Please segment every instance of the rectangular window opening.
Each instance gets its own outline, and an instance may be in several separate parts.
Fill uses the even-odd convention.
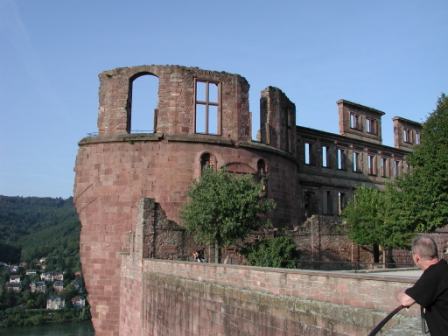
[[[220,134],[220,126],[221,128],[220,117],[219,84],[214,82],[208,81],[196,80],[195,93],[195,133],[218,135]]]
[[[304,147],[304,163],[307,165],[311,165],[312,163],[312,157],[311,150],[312,152],[312,147],[311,143],[307,142],[305,142]]]
[[[350,128],[355,129],[359,129],[359,117],[358,115],[354,113],[350,113]]]
[[[332,199],[331,195],[331,191],[326,191],[326,206],[325,213],[328,215],[332,215],[333,213]]]
[[[380,165],[381,173],[382,177],[387,177],[387,158],[383,158],[385,157],[381,158]]]
[[[341,215],[343,210],[345,207],[345,194],[342,192],[338,192],[338,214]]]
[[[400,161],[396,160],[394,160],[393,169],[393,171],[392,172],[394,177],[395,177],[399,176],[400,172]]]
[[[366,132],[370,134],[377,134],[376,128],[377,130],[376,124],[377,124],[375,119],[366,118]]]
[[[368,155],[368,170],[370,175],[376,175],[376,167],[375,162],[376,164],[375,156],[373,155]]]
[[[412,143],[412,130],[407,128],[403,128],[403,142],[408,143]]]
[[[345,170],[345,151],[342,149],[338,148],[337,151],[337,169],[340,170]]]
[[[353,172],[359,172],[360,170],[359,160],[360,158],[360,153],[356,152],[353,152],[352,159],[352,168]]]
[[[328,168],[329,166],[329,158],[328,153],[329,155],[328,146],[324,145],[322,147],[322,167]]]

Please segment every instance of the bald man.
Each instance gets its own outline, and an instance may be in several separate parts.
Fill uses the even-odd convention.
[[[424,319],[425,318],[431,336],[448,336],[448,265],[446,261],[438,258],[437,246],[433,239],[427,236],[420,236],[413,241],[412,250],[412,256],[414,263],[424,272],[413,286],[403,291],[398,294],[398,301],[404,306],[408,307],[412,305],[416,302],[421,305]]]

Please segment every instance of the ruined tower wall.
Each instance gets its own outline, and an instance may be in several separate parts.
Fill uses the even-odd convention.
[[[77,159],[76,170],[75,203],[82,223],[80,252],[83,271],[86,276],[86,284],[92,309],[93,321],[98,335],[106,334],[118,330],[120,287],[120,260],[117,253],[126,248],[125,241],[127,232],[133,230],[138,218],[137,204],[142,197],[150,197],[160,204],[168,219],[181,224],[179,212],[187,197],[187,191],[193,180],[200,175],[200,158],[202,153],[211,153],[216,157],[218,168],[225,166],[249,172],[255,173],[259,159],[265,160],[269,177],[268,188],[268,195],[276,200],[278,205],[275,211],[273,220],[276,225],[292,226],[296,218],[295,194],[296,178],[294,162],[273,152],[251,148],[236,148],[227,144],[196,142],[180,141],[180,137],[159,139],[154,136],[145,139],[139,138],[118,141],[118,139],[108,141],[96,139],[88,139],[81,143]]]
[[[260,105],[261,141],[266,144],[295,155],[296,149],[296,113],[295,104],[291,102],[288,98],[280,89],[273,87],[269,87],[261,92]]]
[[[98,128],[100,135],[119,134],[128,134],[130,130],[130,124],[132,116],[132,84],[135,79],[144,75],[155,75],[159,80],[157,119],[157,133],[174,134],[195,134],[195,105],[196,81],[213,82],[219,86],[219,95],[217,99],[219,104],[220,122],[219,136],[236,141],[246,141],[251,139],[251,121],[248,100],[248,93],[249,85],[245,79],[238,75],[179,66],[168,66],[150,65],[137,67],[121,68],[103,72],[99,76],[100,80]]]

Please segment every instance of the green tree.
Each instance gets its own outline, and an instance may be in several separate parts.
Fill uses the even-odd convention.
[[[298,255],[294,241],[290,237],[282,236],[283,237],[278,237],[262,240],[251,246],[244,251],[244,253],[250,265],[266,267],[289,268],[295,268],[298,259]]]
[[[190,199],[183,208],[181,215],[187,229],[197,242],[215,246],[215,262],[220,262],[220,251],[222,247],[233,244],[236,240],[245,238],[250,231],[259,228],[267,223],[266,215],[274,208],[274,201],[261,197],[262,191],[262,183],[257,183],[251,175],[235,175],[222,170],[216,172],[210,169],[205,169],[200,179],[192,184],[188,194]]]
[[[416,147],[413,153],[407,157],[411,167],[410,173],[397,180],[397,187],[403,192],[403,196],[399,200],[397,208],[401,209],[402,216],[402,221],[407,221],[409,225],[414,226],[417,232],[431,232],[438,228],[448,224],[448,97],[443,94],[439,99],[435,111],[431,113],[423,125],[421,139],[421,144]]]
[[[406,247],[415,230],[408,221],[401,220],[401,210],[398,206],[405,195],[393,185],[389,183],[384,191],[363,186],[356,190],[353,197],[349,202],[343,211],[342,215],[348,226],[348,235],[350,239],[361,245],[380,245],[383,249],[383,263],[386,263],[385,253],[386,249],[396,247]]]

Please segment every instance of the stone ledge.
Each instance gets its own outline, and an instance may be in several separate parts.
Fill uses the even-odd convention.
[[[149,141],[159,141],[164,138],[164,133],[137,133],[135,134],[125,134],[103,135],[89,136],[84,138],[79,142],[79,146],[91,144],[107,143],[112,142],[126,142]]]
[[[103,135],[88,136],[84,138],[79,142],[79,146],[94,144],[106,143],[127,142],[131,143],[136,142],[149,142],[166,140],[168,142],[176,142],[199,143],[210,144],[222,146],[248,149],[266,152],[283,157],[293,162],[298,165],[296,158],[290,154],[286,152],[271,146],[265,144],[253,142],[242,142],[236,143],[232,140],[219,136],[196,134],[169,135],[162,133],[137,133],[135,134],[125,134]]]
[[[181,135],[166,135],[165,138],[168,142],[185,142],[204,143],[221,145],[228,146],[235,146],[234,142],[230,139],[225,138],[221,136],[206,135],[200,134],[183,134]]]
[[[361,280],[369,280],[389,282],[395,282],[407,284],[412,284],[415,282],[415,278],[411,278],[387,276],[377,276],[366,273],[343,273],[340,271],[329,271],[311,270],[275,268],[239,265],[220,264],[210,263],[200,263],[187,261],[152,259],[144,259],[144,263],[165,264],[180,265],[189,265],[197,267],[210,268],[220,268],[224,269],[224,274],[226,269],[253,271],[280,274],[291,274],[328,277]]]

